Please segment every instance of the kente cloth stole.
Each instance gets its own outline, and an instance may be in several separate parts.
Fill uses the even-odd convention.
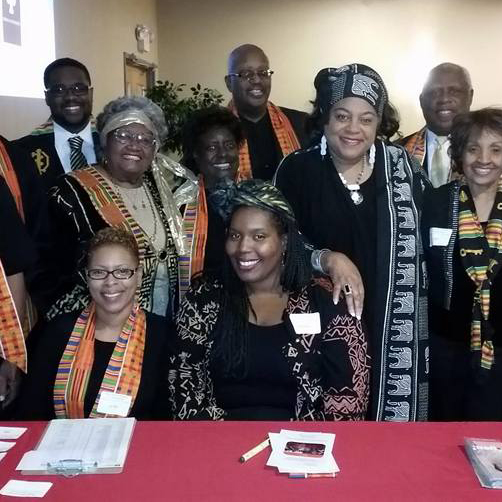
[[[481,366],[486,369],[490,369],[494,361],[493,328],[489,320],[490,308],[490,289],[492,281],[501,267],[502,254],[502,181],[500,179],[493,207],[485,230],[484,232],[476,213],[474,201],[467,185],[461,186],[459,194],[459,236],[460,252],[462,263],[468,275],[476,286],[473,305],[471,328],[471,350],[476,351],[481,350]]]
[[[148,246],[146,237],[139,225],[129,212],[121,199],[115,192],[104,177],[94,167],[90,167],[83,169],[70,172],[69,175],[75,178],[87,193],[95,209],[109,226],[118,226],[133,234],[137,242],[140,254],[140,260],[144,256],[146,247]]]
[[[0,317],[2,324],[2,331],[0,334],[0,343],[2,346],[2,357],[7,360],[14,363],[21,369],[26,372],[26,351],[21,359],[17,351],[21,350],[25,351],[24,346],[23,326],[25,332],[29,333],[36,320],[36,311],[29,298],[26,299],[26,315],[21,323],[10,291],[5,272],[2,267],[0,274],[0,297],[2,304],[0,307]],[[21,190],[17,176],[4,144],[0,140],[0,174],[5,180],[16,205],[17,210],[24,224],[24,217],[23,200],[21,194]],[[13,355],[12,358],[7,355],[9,351]],[[4,347],[9,347],[8,352]],[[13,347],[18,347],[14,351]]]
[[[190,285],[191,278],[196,274],[202,271],[204,266],[205,250],[207,240],[208,222],[208,216],[206,196],[204,186],[203,178],[199,175],[199,193],[196,201],[186,205],[183,217],[183,230],[188,247],[190,251],[190,255],[179,256],[179,290],[180,300],[185,295]]]
[[[24,212],[21,192],[19,182],[13,166],[4,144],[0,140],[0,176],[3,176],[15,201],[18,212],[23,222],[24,222]]]
[[[53,120],[49,118],[46,122],[40,125],[33,130],[30,134],[35,136],[47,134],[54,133],[54,125]],[[97,133],[96,125],[96,121],[92,116],[90,121],[91,125],[91,133]]]
[[[0,262],[0,354],[2,358],[14,364],[21,370],[26,373],[27,371],[27,356],[24,336],[20,320],[18,315],[1,261]]]
[[[297,138],[293,128],[287,116],[276,106],[268,101],[267,108],[275,134],[283,156],[285,156],[301,148],[301,146]],[[239,169],[237,174],[236,181],[240,181],[253,178],[252,174],[251,163],[247,141],[245,140],[239,151]],[[234,114],[238,117],[238,113],[232,101],[229,102],[229,107]]]
[[[81,314],[78,318],[61,359],[58,369],[54,386],[54,410],[57,418],[84,418],[84,403],[94,359],[95,326],[96,322],[95,306],[92,302]],[[113,417],[114,415],[98,413],[97,408],[101,394],[105,391],[132,396],[129,414],[136,398],[140,384],[145,342],[146,324],[146,317],[144,311],[140,309],[138,305],[134,305],[118,339],[104,375],[100,388],[91,412],[88,418],[98,418]]]
[[[426,128],[424,128],[417,132],[403,145],[410,155],[418,160],[422,166],[424,162],[426,151]]]

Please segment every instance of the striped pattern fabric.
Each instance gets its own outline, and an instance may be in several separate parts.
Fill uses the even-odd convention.
[[[179,296],[181,300],[190,286],[190,282],[192,277],[203,270],[204,264],[206,241],[207,243],[208,216],[206,196],[204,184],[202,176],[199,176],[199,193],[196,201],[186,205],[183,217],[183,230],[190,254],[179,256],[178,266],[179,278]]]
[[[26,373],[27,371],[27,356],[25,342],[20,320],[17,312],[1,261],[0,262],[0,356],[4,359],[14,364],[21,370]]]
[[[87,160],[82,151],[83,138],[79,136],[72,136],[68,140],[70,147],[70,161],[71,169],[74,170],[80,169],[84,167],[88,164]]]
[[[410,136],[403,144],[404,147],[412,157],[415,157],[419,162],[422,167],[425,159],[426,151],[426,128],[424,127],[419,131]]]
[[[492,280],[501,266],[502,254],[502,180],[499,180],[498,189],[488,223],[484,231],[476,213],[473,199],[467,184],[461,187],[459,197],[459,242],[461,259],[467,274],[476,286],[473,302],[473,309],[471,327],[471,351],[481,351],[481,366],[486,369],[490,369],[494,363],[493,328],[489,320],[490,310],[490,291]]]
[[[287,116],[276,106],[268,101],[267,108],[276,137],[281,150],[284,157],[289,154],[297,150],[301,147],[293,128]],[[237,174],[236,181],[239,181],[253,178],[252,174],[251,163],[247,141],[244,141],[239,151],[239,169]],[[238,117],[238,112],[231,100],[229,107],[234,114]]]
[[[80,314],[64,352],[59,365],[54,387],[54,410],[57,418],[84,418],[84,403],[90,376],[94,360],[94,348],[96,317],[94,302]],[[145,342],[146,324],[146,314],[135,304],[119,336],[105,373],[96,399],[91,412],[88,418],[104,418],[114,416],[96,412],[102,392],[107,391],[132,396],[129,413],[135,401],[140,384]]]

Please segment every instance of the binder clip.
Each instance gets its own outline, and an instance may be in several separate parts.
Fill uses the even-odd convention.
[[[47,462],[47,474],[58,474],[68,478],[74,477],[81,474],[96,472],[98,466],[98,462],[85,462],[81,460],[77,459],[64,459],[53,463]]]

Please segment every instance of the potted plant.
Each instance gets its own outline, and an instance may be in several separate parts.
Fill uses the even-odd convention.
[[[203,87],[198,83],[194,86],[190,87],[191,94],[187,94],[185,89],[188,85],[183,83],[177,84],[167,81],[158,81],[152,88],[147,90],[146,96],[160,106],[164,113],[168,129],[168,137],[162,148],[181,156],[181,137],[182,129],[189,115],[195,110],[221,104],[224,98],[220,92],[214,89]]]

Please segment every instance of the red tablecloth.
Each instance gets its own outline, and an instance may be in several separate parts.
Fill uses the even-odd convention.
[[[502,500],[502,491],[481,488],[462,447],[464,437],[502,438],[502,423],[379,423],[217,422],[139,422],[135,429],[125,468],[122,474],[83,475],[69,480],[59,476],[24,476],[14,470],[23,453],[36,445],[45,427],[44,423],[15,424],[29,426],[28,430],[0,463],[0,488],[10,479],[49,481],[55,483],[43,500],[56,501],[137,501],[144,502],[167,501],[355,501],[456,501]],[[280,428],[335,433],[334,455],[341,470],[335,479],[291,479],[264,465],[270,452],[269,448],[244,464],[237,462],[240,455],[262,441],[268,432],[279,432]]]

